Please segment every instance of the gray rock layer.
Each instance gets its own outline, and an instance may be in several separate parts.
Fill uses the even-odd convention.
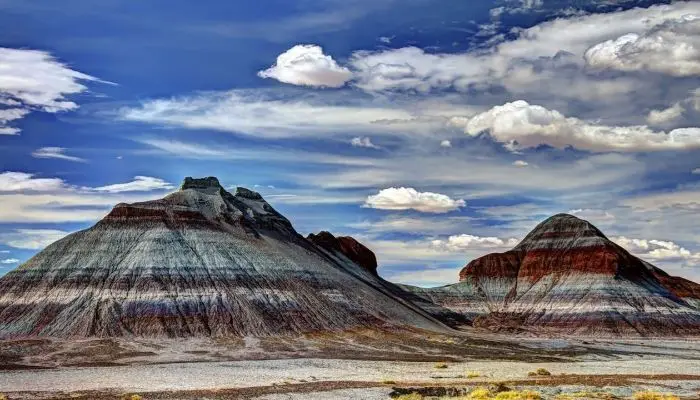
[[[162,336],[177,337],[234,335],[239,336],[341,331],[355,329],[404,329],[408,327],[442,331],[448,328],[425,311],[400,296],[401,290],[339,254],[330,254],[298,235],[289,221],[277,212],[257,193],[240,187],[234,196],[225,191],[215,178],[195,179],[187,178],[180,190],[160,200],[131,204],[118,204],[105,218],[89,229],[74,233],[49,246],[18,268],[0,279],[0,337],[43,336],[74,337],[99,336]]]

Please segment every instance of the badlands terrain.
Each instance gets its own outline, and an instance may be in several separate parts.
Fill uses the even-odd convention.
[[[610,399],[673,400],[650,392],[671,392],[683,398],[697,398],[700,388],[700,285],[669,274],[623,250],[587,221],[562,213],[543,221],[511,251],[488,255],[469,262],[451,285],[435,288],[421,288],[387,282],[377,272],[378,262],[372,251],[351,237],[322,232],[304,237],[258,193],[242,188],[229,194],[214,177],[185,179],[179,190],[159,200],[118,205],[96,225],[55,242],[0,280],[0,399],[248,399],[340,398],[371,399],[469,398],[473,400]]]

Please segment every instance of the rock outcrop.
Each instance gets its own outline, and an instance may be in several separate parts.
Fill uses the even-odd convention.
[[[48,336],[66,337],[153,336],[185,337],[200,336],[254,336],[314,332],[333,332],[357,329],[401,330],[408,327],[444,331],[448,328],[421,308],[401,297],[399,289],[376,276],[376,261],[370,251],[355,241],[338,240],[338,250],[344,257],[332,256],[297,233],[290,222],[255,192],[239,187],[234,195],[223,189],[216,178],[186,179],[179,190],[159,200],[117,205],[106,217],[90,228],[70,235],[52,244],[15,270],[0,278],[0,337]]]
[[[406,288],[426,299],[458,312],[471,320],[474,326],[488,329],[545,334],[630,336],[673,336],[700,335],[700,285],[681,278],[672,277],[653,265],[639,259],[611,241],[589,222],[567,214],[558,214],[541,223],[512,250],[504,253],[490,254],[470,262],[459,274],[460,283],[438,288]]]
[[[374,275],[378,277],[377,270],[377,260],[375,254],[369,249],[351,237],[347,236],[336,237],[326,231],[322,231],[317,234],[309,234],[306,238],[313,243],[328,251],[345,257]]]

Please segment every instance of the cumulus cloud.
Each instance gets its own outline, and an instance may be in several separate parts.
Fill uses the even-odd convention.
[[[672,241],[639,239],[620,236],[611,238],[615,242],[632,253],[641,258],[653,262],[674,261],[681,262],[685,265],[690,266],[696,266],[700,265],[700,253],[694,253]]]
[[[451,141],[449,140],[443,140],[440,142],[440,146],[446,148],[452,147]]]
[[[78,157],[72,156],[65,154],[66,150],[65,148],[57,147],[44,147],[36,150],[32,152],[32,156],[36,158],[53,159],[57,159],[76,162],[86,162],[86,160]]]
[[[174,187],[172,184],[160,178],[157,178],[145,176],[135,176],[133,181],[93,188],[92,190],[99,192],[117,193],[159,190],[173,189]]]
[[[339,65],[332,57],[325,54],[320,46],[307,44],[305,45],[296,45],[278,56],[276,64],[265,70],[258,72],[259,76],[263,78],[272,78],[282,82],[300,86],[327,87],[337,88],[342,86],[351,78],[352,74],[348,68]]]
[[[431,241],[431,245],[435,248],[452,252],[460,252],[473,249],[487,250],[498,249],[510,249],[518,244],[518,240],[514,238],[504,239],[496,237],[483,237],[467,234],[449,236],[446,240],[439,239]]]
[[[456,210],[465,206],[464,200],[458,199],[453,199],[446,195],[437,193],[427,192],[419,192],[413,188],[401,187],[397,188],[393,187],[381,190],[375,195],[368,196],[365,202],[365,207],[387,210],[407,210],[411,209],[422,212],[431,213],[445,213]]]
[[[70,233],[65,231],[52,229],[16,229],[16,230],[0,234],[0,242],[11,247],[22,249],[28,249],[35,250],[42,249],[52,243],[64,237]]]
[[[543,144],[558,148],[572,146],[579,149],[597,152],[614,151],[649,151],[700,148],[700,128],[681,128],[666,132],[652,130],[645,126],[608,126],[591,123],[575,118],[567,117],[555,110],[550,110],[538,105],[532,105],[525,101],[520,100],[492,108],[465,121],[461,119],[452,122],[457,125],[462,124],[466,133],[473,136],[487,132],[497,141],[503,143],[516,142],[520,148],[533,148]]]
[[[19,259],[14,258],[10,258],[8,259],[4,259],[0,260],[0,264],[15,264],[19,262]]]
[[[355,137],[350,142],[352,146],[356,147],[360,147],[376,149],[380,149],[380,147],[374,144],[369,137]]]
[[[524,167],[529,165],[530,164],[523,160],[517,160],[513,162],[513,165],[519,167]]]
[[[7,126],[8,123],[22,118],[32,111],[41,111],[51,113],[73,110],[79,108],[77,104],[65,97],[82,92],[88,89],[80,82],[85,81],[98,81],[96,78],[71,69],[47,52],[36,50],[4,48],[0,47],[0,104],[5,107],[0,108],[0,134],[19,134],[19,128]]]
[[[647,122],[652,125],[661,126],[669,124],[679,119],[682,115],[685,110],[683,106],[678,102],[672,106],[665,109],[659,110],[651,110],[647,117]]]
[[[700,75],[700,14],[695,15],[689,14],[676,19],[668,20],[652,27],[641,34],[635,33],[629,33],[612,40],[607,40],[593,46],[585,52],[584,57],[588,65],[597,68],[607,68],[625,71],[634,71],[645,70],[663,73],[675,76],[695,76]]]

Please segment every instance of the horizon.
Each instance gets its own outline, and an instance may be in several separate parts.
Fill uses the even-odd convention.
[[[454,283],[465,263],[485,254],[509,250],[543,219],[564,212],[588,221],[630,253],[674,275],[700,283],[700,3],[687,1],[623,1],[592,0],[576,3],[534,0],[447,1],[439,8],[425,0],[398,4],[396,0],[217,2],[204,7],[180,1],[136,4],[5,0],[0,3],[0,24],[8,28],[0,38],[0,239],[0,277],[57,239],[93,225],[118,203],[160,198],[175,189],[185,176],[217,176],[226,190],[239,185],[258,192],[304,235],[324,230],[357,239],[377,254],[380,275],[389,281],[426,287]]]

